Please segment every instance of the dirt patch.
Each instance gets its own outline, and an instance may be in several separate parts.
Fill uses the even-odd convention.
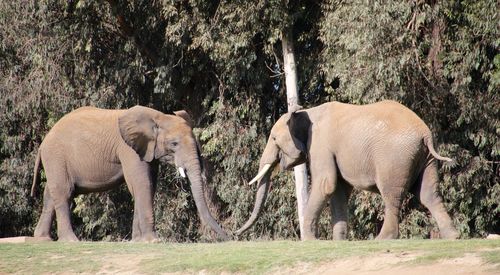
[[[53,240],[47,237],[36,237],[24,236],[20,236],[18,237],[14,237],[0,238],[0,243],[24,243],[43,242],[48,242]]]
[[[434,263],[416,263],[412,261],[418,258],[419,254],[402,252],[403,253],[385,253],[378,255],[371,255],[367,257],[353,257],[345,259],[336,260],[328,263],[317,264],[309,263],[302,263],[292,268],[288,268],[272,272],[272,274],[352,274],[358,275],[369,274],[399,275],[402,274],[446,274],[452,275],[469,274],[500,274],[500,266],[485,264],[479,256],[471,253],[458,258],[442,260]]]
[[[358,275],[373,274],[395,275],[406,274],[440,274],[449,275],[476,274],[496,274],[500,275],[500,266],[496,265],[486,264],[479,256],[474,253],[468,253],[461,257],[457,258],[441,260],[433,263],[416,263],[415,260],[423,254],[415,252],[387,252],[376,255],[372,255],[364,257],[353,257],[341,259],[326,263],[302,263],[290,268],[281,268],[273,270],[270,274],[286,275],[295,274],[354,274]],[[97,274],[140,274],[140,265],[142,260],[151,258],[153,255],[144,255],[140,256],[132,255],[121,255],[119,254],[103,260],[104,264]],[[204,270],[196,272],[184,272],[162,273],[165,274],[213,274]],[[224,271],[222,274],[231,274]]]
[[[481,249],[456,258],[444,259],[433,262],[429,260],[421,260],[430,255],[424,252],[414,251],[409,252],[405,251],[401,252],[389,251],[381,253],[358,257],[349,257],[320,263],[302,262],[292,267],[276,267],[267,274],[289,275],[294,274],[354,274],[358,275],[371,274],[396,275],[407,274],[421,274],[425,275],[436,274],[452,275],[473,274],[496,274],[500,275],[500,264],[495,265],[487,263],[480,257],[481,253],[488,251],[496,251],[500,253],[500,246],[499,248]],[[159,255],[152,253],[134,254],[118,253],[101,259],[102,265],[95,274],[140,274],[145,271],[141,268],[145,260],[156,259]],[[213,272],[204,269],[197,271],[161,272],[161,274],[177,275],[190,274],[196,274],[203,275],[213,274],[230,275],[235,273],[225,272]],[[92,251],[84,251],[83,254],[92,254]]]
[[[141,261],[150,257],[145,256],[131,255],[117,255],[104,259],[103,260],[103,265],[97,274],[140,274],[139,270]]]

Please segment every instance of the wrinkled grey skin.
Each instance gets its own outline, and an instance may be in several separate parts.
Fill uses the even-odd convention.
[[[78,241],[73,231],[70,221],[70,202],[75,195],[109,190],[125,182],[134,199],[134,211],[132,237],[132,241],[155,242],[159,240],[154,230],[153,201],[155,175],[158,167],[158,160],[175,164],[177,167],[184,168],[190,181],[194,199],[202,220],[209,224],[223,239],[227,239],[227,235],[210,214],[203,193],[202,170],[196,141],[193,135],[189,117],[185,111],[176,112],[176,115],[167,115],[148,107],[136,106],[127,110],[107,110],[90,107],[79,108],[60,119],[48,133],[40,146],[35,166],[35,173],[32,190],[33,195],[37,181],[41,160],[47,179],[44,195],[43,210],[34,233],[35,237],[50,238],[50,229],[54,215],[56,215],[58,239],[62,241]]]
[[[399,223],[398,216],[405,193],[409,191],[414,193],[430,211],[436,220],[443,238],[456,239],[458,235],[437,191],[438,177],[436,160],[453,161],[440,156],[434,150],[431,132],[424,122],[413,112],[404,106],[394,101],[384,101],[361,106],[333,102],[282,116],[273,127],[265,149],[260,160],[260,171],[266,163],[271,165],[271,169],[259,182],[255,206],[250,218],[236,233],[241,234],[251,226],[258,217],[268,191],[270,172],[279,162],[282,169],[290,169],[294,166],[308,161],[311,175],[311,190],[304,216],[305,232],[305,240],[316,239],[317,219],[329,199],[333,223],[334,239],[345,239],[347,232],[347,202],[353,187],[359,189],[380,193],[385,204],[384,224],[376,239],[390,239],[397,238],[399,234]]]

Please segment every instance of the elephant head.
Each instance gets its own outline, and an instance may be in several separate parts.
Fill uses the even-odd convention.
[[[254,224],[260,213],[262,207],[265,201],[270,184],[269,183],[271,173],[279,162],[281,170],[289,170],[295,166],[306,162],[307,158],[307,147],[310,128],[311,124],[308,115],[304,110],[283,115],[275,124],[272,129],[264,151],[260,159],[259,172],[248,184],[258,182],[259,186],[257,192],[254,208],[249,219],[240,229],[236,231],[237,235],[241,234]]]
[[[175,165],[179,170],[181,176],[189,178],[193,195],[201,220],[206,223],[224,239],[228,239],[227,235],[211,215],[208,209],[203,190],[203,185],[204,179],[202,171],[202,165],[200,153],[197,143],[192,131],[192,122],[188,114],[184,111],[173,112],[176,115],[168,115],[146,107],[136,106],[127,110],[118,120],[120,134],[126,144],[133,148],[143,161],[150,162],[155,159]]]

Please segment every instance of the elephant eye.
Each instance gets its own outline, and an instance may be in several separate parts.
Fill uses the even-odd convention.
[[[174,141],[172,142],[171,143],[172,148],[173,147],[177,147],[178,146],[178,142]]]

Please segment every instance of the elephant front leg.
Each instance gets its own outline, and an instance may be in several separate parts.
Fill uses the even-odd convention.
[[[333,240],[343,240],[347,239],[348,223],[347,225],[348,203],[349,197],[352,190],[352,186],[343,181],[339,181],[335,190],[335,191],[330,199],[330,206],[333,228]]]
[[[313,240],[317,239],[317,224],[321,213],[327,201],[333,192],[335,187],[335,185],[332,179],[323,178],[313,183],[311,189],[311,193],[308,200],[306,209],[304,215],[304,229],[303,240]]]
[[[317,229],[317,224],[321,213],[327,201],[335,191],[337,178],[336,169],[336,165],[332,155],[327,155],[323,157],[316,157],[316,155],[311,154],[310,159],[311,178],[312,178],[311,190],[304,215],[304,240],[312,240],[316,239]]]
[[[153,193],[151,189],[145,183],[145,186],[141,186],[142,188],[135,187],[133,195],[134,201],[134,212],[132,232],[132,241],[137,242],[158,242],[159,240],[154,230],[153,203]]]
[[[139,218],[138,214],[139,210],[135,207],[137,207],[135,203],[134,204],[134,213],[133,217],[132,236],[132,240],[138,240],[140,239],[142,235],[139,224]]]
[[[337,182],[337,167],[334,156],[329,151],[325,149],[321,142],[314,141],[310,143],[309,154],[309,167],[311,170],[311,191],[304,214],[304,240],[312,240],[316,239],[318,219],[326,203],[327,199],[329,199],[335,190]]]
[[[134,215],[133,230],[132,241],[139,242],[159,242],[159,239],[154,231],[154,219],[153,214],[152,195],[150,200],[139,199],[140,195],[135,199],[134,208]]]
[[[153,194],[154,188],[151,177],[149,165],[148,163],[140,161],[137,156],[137,159],[122,162],[125,180],[134,200],[134,214],[132,236],[132,241],[139,242],[160,242],[154,230],[153,201]]]

